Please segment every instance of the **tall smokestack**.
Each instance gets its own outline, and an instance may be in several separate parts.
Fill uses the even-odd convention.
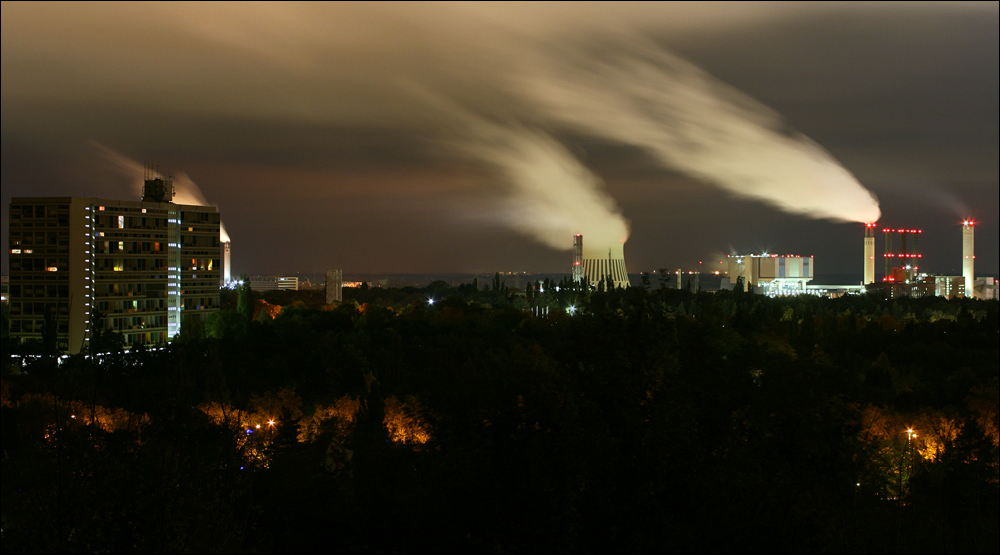
[[[975,298],[975,286],[974,263],[975,258],[974,251],[974,222],[970,220],[963,221],[963,274],[965,285],[965,298]]]
[[[222,277],[223,281],[223,285],[227,284],[232,281],[231,270],[231,241],[226,241],[222,243],[223,247],[223,273]]]
[[[864,272],[863,285],[874,283],[875,279],[875,223],[870,223],[866,225],[864,243]]]
[[[623,242],[618,242],[614,244],[606,246],[594,246],[589,243],[583,250],[582,261],[584,281],[592,286],[610,277],[615,287],[620,287],[624,288],[630,285],[624,260],[623,247]]]
[[[574,262],[572,270],[572,279],[573,283],[580,283],[584,280],[583,269],[583,234],[576,234],[574,240]]]

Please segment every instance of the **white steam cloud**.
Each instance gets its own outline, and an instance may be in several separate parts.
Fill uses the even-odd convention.
[[[877,199],[825,150],[805,136],[786,127],[778,115],[741,92],[726,85],[687,62],[655,46],[637,41],[617,46],[603,54],[583,55],[577,52],[534,58],[539,63],[527,71],[515,90],[538,102],[543,119],[589,134],[640,147],[663,165],[724,188],[734,194],[764,201],[783,210],[810,217],[844,221],[875,222],[881,216]]]
[[[627,239],[629,232],[628,225],[613,199],[601,190],[602,181],[572,156],[562,144],[542,131],[518,126],[484,125],[476,128],[478,136],[459,145],[458,149],[499,169],[513,187],[510,196],[504,200],[498,215],[500,220],[512,227],[529,233],[542,243],[556,249],[564,250],[570,246],[573,234],[581,233],[591,242],[610,245]]]
[[[410,88],[433,104],[458,125],[442,143],[446,148],[487,165],[496,171],[509,188],[498,206],[490,207],[488,214],[489,218],[521,232],[554,249],[564,250],[572,246],[572,235],[581,233],[590,241],[610,245],[625,241],[629,234],[629,225],[614,200],[601,189],[603,181],[589,170],[556,139],[542,130],[511,122],[502,123],[486,119],[414,85]]]
[[[656,45],[637,39],[617,39],[612,42],[575,50],[541,46],[516,49],[517,70],[507,85],[521,120],[497,123],[429,95],[418,86],[406,87],[428,99],[462,127],[445,144],[466,156],[496,168],[510,186],[510,193],[492,213],[495,219],[555,249],[568,249],[572,234],[583,233],[587,244],[614,245],[628,239],[629,225],[615,201],[602,190],[602,180],[582,164],[559,140],[544,130],[558,128],[636,146],[664,167],[676,170],[743,197],[759,200],[796,215],[839,221],[875,222],[881,217],[877,198],[818,144],[787,126],[779,114]]]
[[[108,147],[92,141],[91,143],[111,165],[119,173],[127,179],[136,197],[141,198],[143,193],[144,179],[151,173],[157,177],[167,177],[155,171],[150,172],[144,165]],[[208,206],[209,204],[199,187],[188,175],[183,172],[171,177],[175,193],[172,202],[178,204]],[[220,241],[225,242],[230,240],[229,235],[220,221]]]

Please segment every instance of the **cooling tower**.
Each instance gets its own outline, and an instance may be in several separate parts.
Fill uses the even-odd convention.
[[[864,243],[864,273],[863,284],[866,285],[875,282],[875,223],[866,224]]]
[[[582,279],[591,286],[595,286],[600,282],[610,277],[616,287],[626,288],[630,285],[625,266],[622,241],[610,245],[589,243],[582,246]],[[582,244],[583,240],[582,235],[576,235],[576,242]]]
[[[965,286],[965,294],[966,298],[975,298],[975,286],[974,263],[975,259],[974,250],[974,221],[968,220],[963,222],[963,275]]]

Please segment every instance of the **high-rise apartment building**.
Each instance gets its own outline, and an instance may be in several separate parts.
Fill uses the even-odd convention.
[[[185,320],[205,317],[219,308],[220,258],[220,215],[215,207],[172,204],[172,182],[158,178],[147,180],[142,201],[130,201],[66,197],[12,198],[10,206],[10,334],[14,341],[40,340],[47,325],[61,351],[76,353],[86,347],[97,325],[121,334],[127,346],[166,342],[179,333]]]

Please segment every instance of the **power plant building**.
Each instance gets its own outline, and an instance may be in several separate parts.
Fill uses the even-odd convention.
[[[175,337],[187,317],[203,318],[219,309],[220,215],[215,207],[173,204],[172,182],[158,178],[146,180],[142,201],[65,197],[12,198],[9,209],[10,313],[10,336],[15,343],[41,339],[47,320],[55,335],[57,349],[74,354],[86,348],[97,326],[122,334],[126,346],[162,343]]]
[[[993,278],[975,278],[974,223],[971,219],[962,222],[962,276],[929,275],[920,271],[922,256],[919,247],[919,239],[923,230],[906,228],[896,229],[886,228],[882,230],[885,236],[884,275],[879,283],[869,282],[871,263],[869,256],[873,242],[873,224],[866,225],[865,238],[865,284],[869,291],[880,291],[890,298],[904,296],[919,297],[932,295],[948,298],[960,297],[986,299],[996,298],[996,285]]]
[[[574,257],[573,276],[574,280],[581,281],[590,286],[596,286],[601,282],[611,281],[616,288],[628,288],[630,284],[624,260],[623,242],[619,242],[609,245],[602,244],[584,243],[582,234],[577,234],[574,238]]]
[[[744,291],[754,290],[770,296],[798,295],[807,293],[807,284],[814,278],[815,272],[814,258],[795,255],[784,256],[765,254],[761,255],[729,255],[728,260],[728,278],[723,279],[720,288],[726,289],[734,287],[740,279]]]

